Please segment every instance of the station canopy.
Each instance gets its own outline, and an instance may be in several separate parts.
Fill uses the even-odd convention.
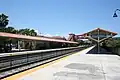
[[[29,40],[42,41],[55,42],[68,43],[75,44],[79,44],[77,42],[69,41],[56,39],[52,39],[43,37],[29,36],[25,35],[15,34],[10,33],[0,32],[0,37],[4,37],[9,38],[23,40]]]
[[[95,29],[86,33],[79,35],[76,36],[87,38],[97,42],[101,42],[114,36],[118,34],[117,33],[109,31],[102,29],[99,28]]]

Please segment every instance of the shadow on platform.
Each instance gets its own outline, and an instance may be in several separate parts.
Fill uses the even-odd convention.
[[[113,54],[113,53],[109,51],[104,48],[100,47],[100,52],[98,53],[98,49],[97,46],[95,47],[85,54],[112,54]]]

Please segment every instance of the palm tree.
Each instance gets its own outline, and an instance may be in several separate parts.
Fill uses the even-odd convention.
[[[4,15],[6,14],[1,14],[0,17],[0,28],[6,27],[8,25],[9,19],[8,21],[8,16]]]

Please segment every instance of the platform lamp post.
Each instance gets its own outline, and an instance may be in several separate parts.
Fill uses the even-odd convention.
[[[114,12],[113,17],[118,17],[117,13],[115,12],[120,11],[120,9],[116,9]]]

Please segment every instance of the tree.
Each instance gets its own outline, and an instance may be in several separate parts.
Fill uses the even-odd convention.
[[[111,47],[120,47],[120,39],[113,38],[105,41],[104,41],[102,46]]]
[[[31,29],[29,34],[31,35],[29,36],[37,36],[37,34],[34,29]]]
[[[19,34],[28,35],[29,34],[28,29],[20,29],[18,32]]]
[[[14,27],[2,27],[1,29],[0,27],[0,32],[4,32],[16,34],[18,33],[18,29],[17,31]]]
[[[4,14],[1,14],[0,17],[0,28],[3,28],[7,26],[9,21],[8,18],[9,17]]]
[[[37,32],[36,34],[35,30],[26,28],[27,29],[21,29],[19,30],[19,34],[28,35],[33,36],[37,36]]]
[[[9,33],[13,33],[16,34],[17,32],[17,30],[13,27],[7,27],[6,29],[5,27],[5,32]]]

